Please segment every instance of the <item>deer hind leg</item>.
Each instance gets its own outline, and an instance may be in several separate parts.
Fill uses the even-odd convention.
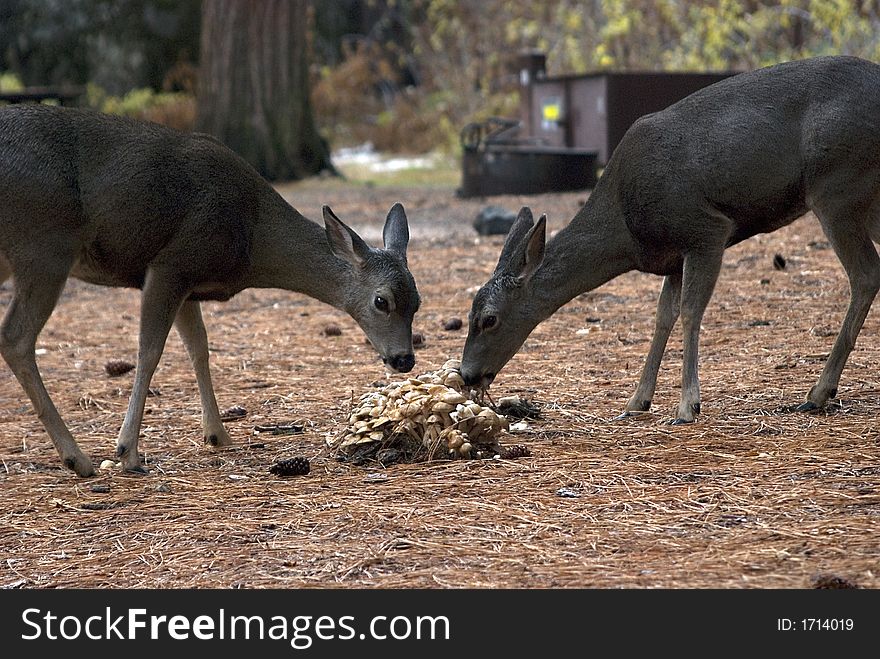
[[[148,273],[142,291],[137,365],[129,405],[118,437],[116,453],[121,458],[124,471],[139,473],[148,473],[141,462],[138,450],[138,441],[149,385],[163,353],[166,340],[178,311],[188,293],[174,276],[151,269]]]
[[[683,263],[680,310],[683,336],[683,348],[681,396],[677,416],[671,423],[675,425],[693,422],[700,411],[700,388],[698,375],[699,341],[700,328],[703,315],[714,290],[720,270],[723,254],[723,245],[712,248],[708,245],[702,245],[701,251],[686,254]]]
[[[677,272],[664,278],[655,318],[655,327],[649,351],[636,390],[629,400],[624,411],[617,419],[635,416],[650,409],[655,390],[659,370],[668,340],[672,330],[679,316],[682,279],[682,272]]]
[[[47,392],[36,363],[35,354],[36,340],[51,314],[64,287],[68,271],[58,266],[63,259],[58,258],[55,263],[56,268],[54,273],[41,262],[41,270],[37,275],[22,268],[15,274],[12,298],[0,327],[0,352],[28,396],[38,417],[43,424],[64,465],[82,477],[93,476],[94,470],[92,462],[80,449]],[[5,280],[12,271],[8,263],[0,257],[0,281]]]
[[[229,446],[232,441],[221,420],[209,370],[209,356],[207,335],[200,310],[199,302],[186,300],[181,307],[175,320],[175,326],[184,343],[195,372],[201,401],[204,436],[206,442],[213,446]]]
[[[880,287],[880,260],[865,225],[851,219],[864,216],[864,207],[860,210],[848,209],[835,209],[831,211],[815,211],[824,230],[848,277],[850,288],[850,301],[840,330],[824,367],[815,385],[810,389],[805,402],[798,406],[798,411],[809,411],[823,407],[829,399],[836,397],[840,376]]]

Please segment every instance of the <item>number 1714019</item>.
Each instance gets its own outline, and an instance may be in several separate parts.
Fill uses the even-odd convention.
[[[786,618],[779,618],[777,621],[777,629],[780,631],[852,631],[854,627],[854,621],[850,618],[804,618],[797,620]]]

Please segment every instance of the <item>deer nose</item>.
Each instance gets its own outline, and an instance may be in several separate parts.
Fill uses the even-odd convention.
[[[494,381],[496,374],[494,373],[490,373],[478,374],[474,372],[463,371],[461,371],[463,381],[466,386],[476,386],[487,387]]]
[[[398,372],[404,373],[412,370],[415,364],[415,359],[414,354],[411,353],[405,354],[396,355],[384,361],[393,369]]]
[[[477,373],[472,371],[468,371],[462,368],[460,372],[465,385],[468,386],[473,386],[477,384],[480,379],[480,377]]]

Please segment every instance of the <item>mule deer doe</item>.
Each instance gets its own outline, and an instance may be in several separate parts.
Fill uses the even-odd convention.
[[[731,77],[700,90],[660,112],[640,118],[624,135],[588,200],[568,225],[545,244],[545,216],[534,222],[530,209],[523,208],[507,237],[493,275],[474,297],[460,371],[466,383],[486,388],[538,324],[573,298],[633,269],[664,276],[651,345],[636,389],[620,418],[650,409],[659,368],[671,330],[680,314],[683,333],[682,392],[674,424],[693,422],[700,409],[698,343],[701,320],[716,283],[725,249],[758,233],[773,232],[813,210],[849,279],[850,301],[843,323],[820,377],[798,410],[818,409],[836,395],[839,378],[880,285],[880,260],[872,241],[880,239],[880,65],[849,56],[827,56],[783,63]]]
[[[202,300],[226,300],[246,288],[278,288],[302,293],[347,312],[356,320],[385,362],[394,370],[404,372],[413,368],[412,321],[421,301],[405,257],[410,234],[404,208],[396,203],[387,215],[383,232],[385,249],[371,248],[324,205],[324,228],[297,212],[246,162],[210,136],[177,132],[166,127],[70,108],[27,105],[0,109],[0,284],[12,275],[13,293],[0,329],[0,352],[29,397],[64,464],[81,476],[93,475],[93,464],[77,445],[46,390],[35,360],[35,341],[55,307],[69,275],[93,284],[142,289],[138,355],[129,406],[118,437],[117,452],[126,471],[145,472],[137,449],[147,390],[173,323],[176,327],[191,359],[197,379],[206,441],[219,446],[232,444],[221,420],[209,372],[207,337],[198,302]]]

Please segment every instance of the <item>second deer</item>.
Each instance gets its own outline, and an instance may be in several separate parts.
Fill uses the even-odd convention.
[[[571,299],[633,269],[664,276],[652,342],[637,386],[621,417],[649,410],[665,345],[680,315],[684,334],[680,401],[673,423],[692,423],[700,410],[698,346],[701,321],[719,275],[725,249],[756,234],[772,232],[813,211],[847,274],[850,286],[850,302],[839,333],[822,372],[799,409],[818,409],[836,395],[840,376],[880,285],[880,258],[872,241],[880,240],[880,65],[849,56],[827,56],[784,63],[733,76],[700,90],[664,110],[641,118],[625,133],[588,200],[572,221],[545,245],[546,218],[536,221],[525,207],[508,234],[493,276],[474,296],[460,370],[466,383],[486,388],[535,327]]]

